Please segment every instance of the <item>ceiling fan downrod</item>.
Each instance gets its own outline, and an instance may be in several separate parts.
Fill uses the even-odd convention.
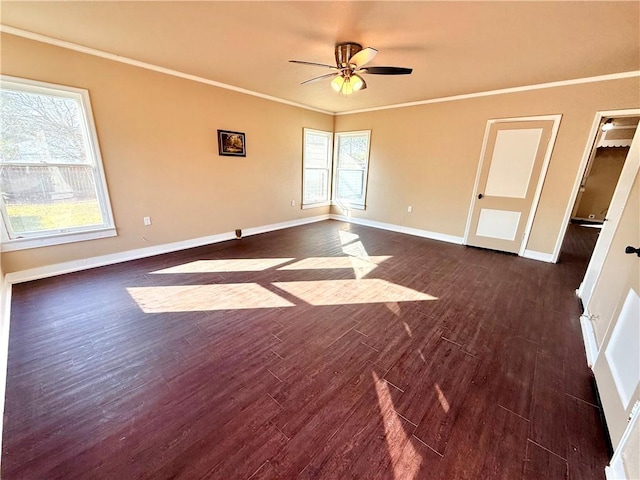
[[[335,49],[335,53],[336,63],[339,68],[350,68],[349,60],[357,53],[363,49],[362,45],[352,42],[344,42],[336,45]]]

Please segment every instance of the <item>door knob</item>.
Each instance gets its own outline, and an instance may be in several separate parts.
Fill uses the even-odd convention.
[[[481,193],[478,195],[478,199],[482,199],[483,198],[483,194]]]
[[[628,254],[635,254],[640,257],[640,248],[635,248],[631,246],[627,246],[625,249],[625,253]]]

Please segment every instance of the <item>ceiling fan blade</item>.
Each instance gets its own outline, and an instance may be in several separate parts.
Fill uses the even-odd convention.
[[[335,76],[337,74],[333,72],[331,73],[330,73],[315,77],[305,81],[301,82],[301,86],[302,85],[309,83],[326,78]]]
[[[329,68],[336,70],[338,70],[338,69],[335,65],[331,65],[313,62],[294,60],[289,60],[290,63],[295,63],[300,64],[317,66]]]
[[[404,75],[412,73],[412,68],[399,67],[379,66],[373,66],[364,68],[358,72],[370,74],[389,75]]]
[[[368,47],[361,50],[352,56],[349,60],[349,64],[355,64],[357,69],[361,68],[363,66],[371,61],[375,57],[377,53],[377,49],[370,47]]]

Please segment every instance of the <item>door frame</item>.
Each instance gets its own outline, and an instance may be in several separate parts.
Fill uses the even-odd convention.
[[[576,198],[603,118],[614,117],[614,118],[636,116],[640,116],[640,109],[625,109],[621,110],[600,111],[596,112],[590,133],[588,137],[580,167],[577,172],[572,192],[567,205],[561,231],[556,243],[553,255],[553,263],[557,263],[563,241],[565,237]],[[584,277],[577,291],[578,295],[582,302],[586,312],[591,295],[597,282],[619,221],[620,215],[614,212],[604,225],[596,243],[593,254],[590,260]],[[623,208],[626,204],[638,169],[638,162],[632,154],[633,150],[633,141],[619,179],[610,205],[609,212],[613,212],[619,206]],[[636,130],[635,138],[640,130],[640,123]]]
[[[629,422],[621,439],[618,446],[614,451],[608,466],[605,467],[605,475],[607,480],[626,480],[627,478],[622,457],[622,453],[638,421],[640,408],[638,408],[640,404],[637,401],[632,410]]]
[[[475,180],[463,240],[463,245],[468,245],[468,239],[474,210],[478,192],[477,192],[485,158],[490,130],[493,125],[501,123],[508,123],[530,121],[542,121],[553,120],[553,124],[551,134],[546,150],[531,207],[527,220],[521,244],[517,255],[524,256],[536,212],[552,154],[554,149],[562,114],[553,114],[548,115],[492,119],[488,120],[486,126]]]

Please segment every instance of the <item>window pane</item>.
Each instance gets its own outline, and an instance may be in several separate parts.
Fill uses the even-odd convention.
[[[321,169],[306,169],[305,171],[303,204],[307,204],[328,201],[328,174],[327,170]]]
[[[60,96],[15,90],[0,89],[1,117],[0,130],[3,136],[0,145],[0,163],[54,163],[87,164],[91,163],[85,142],[83,116],[79,100]]]
[[[339,200],[349,200],[358,203],[364,203],[363,193],[364,195],[364,171],[360,170],[338,170],[337,187],[337,195]]]
[[[368,138],[365,134],[360,136],[341,136],[339,144],[339,168],[366,168],[368,155]]]
[[[14,233],[21,234],[52,230],[98,226],[105,224],[98,199],[92,166],[17,166],[1,165],[0,170],[0,187],[8,218]]]
[[[328,155],[330,144],[329,146],[330,139],[328,135],[320,135],[307,132],[305,135],[305,167],[310,168],[328,168]]]
[[[360,132],[345,132],[337,133],[337,146],[336,175],[335,179],[334,192],[335,197],[337,201],[347,202],[352,206],[358,208],[365,208],[365,201],[367,186],[367,176],[369,156],[369,147],[370,131],[362,131]]]
[[[304,133],[303,169],[302,201],[303,205],[310,205],[329,201],[329,188],[332,142],[332,135],[330,132],[318,131],[304,128]]]

